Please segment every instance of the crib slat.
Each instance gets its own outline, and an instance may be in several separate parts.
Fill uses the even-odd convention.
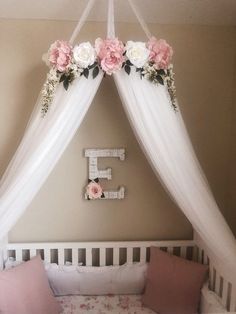
[[[206,266],[208,263],[208,257],[205,251],[204,252],[203,262]]]
[[[140,262],[145,263],[146,261],[146,247],[141,247],[140,250]]]
[[[132,264],[133,262],[133,248],[132,247],[128,247],[127,250],[127,262],[128,264]]]
[[[216,271],[215,287],[215,289],[214,289],[217,295],[219,296],[220,292],[220,276],[218,272]]]
[[[72,251],[72,265],[73,265],[77,266],[78,264],[78,249],[77,248],[73,248]]]
[[[223,283],[222,296],[222,300],[223,304],[226,308],[227,305],[228,291],[228,282],[224,279],[223,278]]]
[[[16,249],[15,252],[15,257],[16,261],[22,261],[22,250],[20,249]]]
[[[86,248],[86,266],[92,266],[92,249],[90,248]]]
[[[234,286],[233,285],[231,291],[230,306],[230,312],[232,312],[236,311],[236,290]]]
[[[172,247],[167,247],[167,252],[171,254],[173,254],[174,248]]]
[[[119,249],[120,248],[117,247],[113,248],[113,265],[119,265]]]
[[[181,247],[180,251],[180,255],[182,258],[186,258],[187,252],[187,247]]]
[[[37,255],[36,250],[37,249],[30,249],[30,258],[31,258]]]
[[[193,247],[193,251],[192,260],[196,262],[197,260],[198,251],[198,247],[196,245]],[[181,250],[180,253],[181,255]]]
[[[64,265],[65,260],[64,255],[64,249],[60,248],[58,250],[58,264],[60,265]]]
[[[45,250],[44,248],[44,260],[46,263],[50,263],[51,261],[51,253],[50,249],[46,248]]]
[[[99,253],[99,262],[100,266],[105,266],[106,264],[106,248],[100,248]]]
[[[198,256],[198,262],[201,263],[202,263],[202,259],[203,253],[202,249],[199,249]]]
[[[210,290],[213,290],[213,284],[214,278],[213,280],[214,276],[213,266],[210,262],[209,269],[209,286]]]

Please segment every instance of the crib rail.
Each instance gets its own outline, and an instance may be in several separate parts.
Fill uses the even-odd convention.
[[[14,257],[16,261],[24,261],[28,260],[39,253],[45,262],[63,265],[69,262],[73,265],[99,266],[114,265],[121,265],[125,263],[142,262],[148,262],[150,257],[150,246],[156,246],[170,253],[190,260],[194,260],[200,263],[209,265],[210,289],[214,291],[220,298],[223,304],[228,311],[232,312],[236,312],[236,287],[231,283],[229,275],[220,273],[215,267],[207,254],[207,250],[199,239],[195,237],[194,241],[190,240],[176,241],[120,241],[110,242],[66,242],[26,243],[7,243],[4,249],[4,257],[5,261],[9,257]]]
[[[29,259],[37,254],[41,254],[41,257],[47,262],[53,262],[62,265],[69,261],[74,265],[78,265],[78,263],[88,266],[120,265],[125,263],[142,262],[149,261],[150,251],[150,246],[156,246],[170,253],[189,259],[193,259],[194,245],[194,241],[135,241],[113,242],[76,242],[66,243],[62,242],[50,243],[11,243],[7,244],[5,252],[5,259],[8,257],[13,257],[18,261],[28,260]]]
[[[224,271],[218,269],[208,255],[207,250],[204,244],[197,234],[195,232],[195,240],[197,247],[196,252],[196,257],[199,263],[205,264],[209,265],[209,289],[215,292],[221,300],[221,301],[224,306],[229,312],[236,313],[236,284],[231,282],[231,274],[228,273],[226,268]]]
[[[236,312],[236,287],[230,280],[230,276],[226,273],[219,272],[208,256],[207,251],[202,242],[195,237],[194,241],[190,240],[176,241],[146,241],[96,242],[69,242],[41,243],[7,243],[4,249],[4,257],[5,261],[9,257],[13,257],[18,261],[24,261],[28,260],[39,253],[45,262],[63,265],[69,262],[73,265],[77,265],[81,263],[83,265],[92,266],[121,265],[125,263],[142,262],[148,262],[150,257],[150,247],[155,246],[170,253],[190,260],[194,260],[200,263],[209,265],[210,284],[209,288],[219,296],[223,304],[228,311],[232,312]]]

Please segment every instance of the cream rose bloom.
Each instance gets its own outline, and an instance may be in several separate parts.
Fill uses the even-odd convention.
[[[132,64],[138,68],[142,68],[144,65],[148,60],[150,52],[146,47],[145,43],[141,42],[138,42],[128,41],[126,45],[126,55],[129,60]]]
[[[75,61],[78,66],[82,68],[86,68],[94,63],[96,59],[96,55],[95,50],[92,45],[88,42],[84,42],[86,43],[81,43],[81,44],[74,47],[73,52],[73,56]]]

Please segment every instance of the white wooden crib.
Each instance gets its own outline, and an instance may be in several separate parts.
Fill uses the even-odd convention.
[[[7,243],[3,251],[5,260],[9,257],[13,257],[18,261],[27,260],[39,253],[46,262],[58,263],[60,265],[64,265],[66,261],[70,261],[74,265],[78,265],[78,263],[88,266],[120,265],[124,263],[130,263],[138,261],[144,262],[149,261],[149,250],[150,246],[156,246],[178,256],[192,260],[198,261],[199,263],[208,264],[210,269],[209,284],[209,288],[218,295],[228,312],[236,312],[236,288],[230,280],[230,276],[227,271],[219,273],[207,254],[205,249],[200,240],[196,236],[195,240],[175,241],[134,241],[112,242],[72,242],[68,243],[64,242],[48,243]]]

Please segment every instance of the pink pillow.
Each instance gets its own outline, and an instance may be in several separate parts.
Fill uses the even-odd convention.
[[[199,264],[170,254],[162,251],[156,247],[151,247],[151,255],[147,275],[147,281],[145,291],[142,300],[144,304],[160,314],[194,314],[198,312],[198,304],[199,306],[201,288],[204,282],[208,268],[206,265]]]
[[[49,285],[43,264],[39,255],[31,260],[11,269],[2,271],[0,273],[0,313],[5,314],[56,314],[60,313],[60,307],[53,295]]]

